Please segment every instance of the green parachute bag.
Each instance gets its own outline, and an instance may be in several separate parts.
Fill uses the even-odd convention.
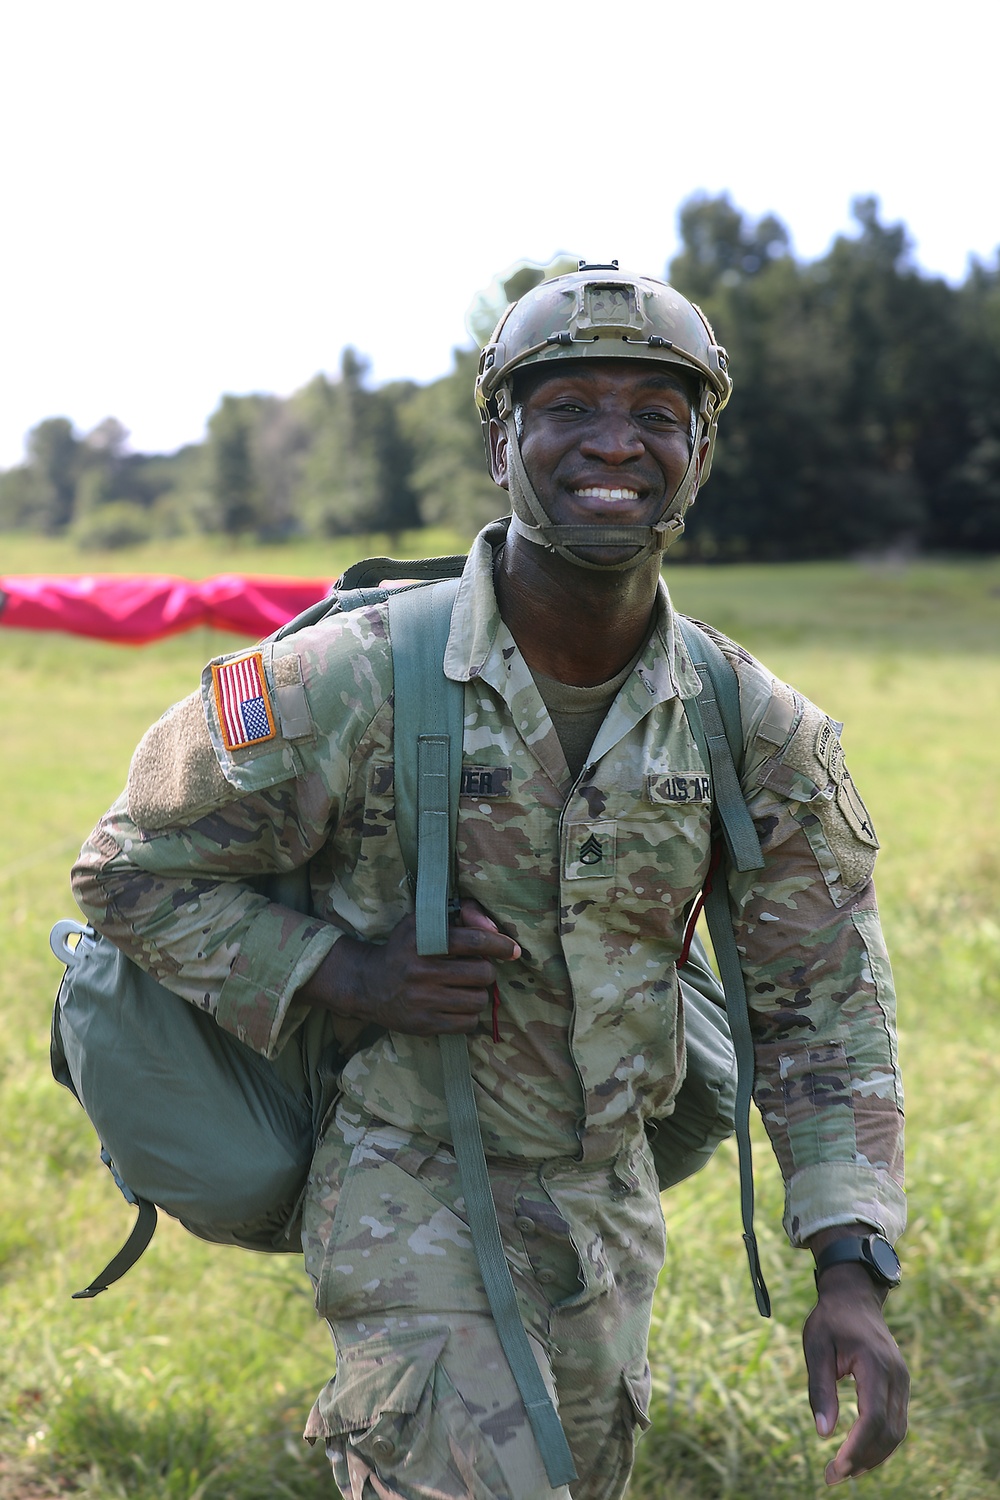
[[[311,1013],[275,1059],[267,1060],[218,1026],[214,1018],[172,993],[91,928],[70,919],[55,925],[49,943],[67,967],[57,994],[52,1021],[50,1059],[54,1078],[76,1095],[101,1140],[101,1153],[125,1199],[140,1211],[127,1244],[78,1297],[96,1296],[126,1272],[147,1246],[157,1223],[156,1204],[206,1241],[272,1253],[300,1253],[301,1201],[317,1135],[338,1094],[338,1077],[348,1054],[331,1033],[331,1019],[320,1012]],[[307,878],[304,869],[296,877],[276,879],[268,894],[285,905],[307,910]]]
[[[728,1022],[724,989],[712,968],[698,935],[691,939],[687,960],[678,970],[679,992],[685,1027],[686,1072],[670,1115],[647,1122],[646,1128],[661,1193],[700,1170],[734,1129],[737,1080],[737,1065]]]

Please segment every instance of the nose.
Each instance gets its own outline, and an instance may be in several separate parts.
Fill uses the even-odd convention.
[[[646,448],[642,433],[633,420],[631,413],[613,408],[601,408],[593,413],[580,444],[580,453],[613,465],[624,464],[642,455]]]

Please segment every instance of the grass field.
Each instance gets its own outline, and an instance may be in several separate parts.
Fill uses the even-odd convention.
[[[4,820],[0,877],[3,941],[0,1076],[0,1500],[72,1494],[95,1500],[303,1500],[334,1495],[325,1461],[298,1437],[313,1397],[333,1365],[297,1260],[206,1247],[167,1221],[127,1282],[93,1302],[71,1302],[131,1225],[81,1110],[48,1076],[48,1016],[59,969],[46,948],[51,921],[73,912],[66,870],[82,838],[122,784],[132,747],[149,721],[193,686],[204,658],[240,642],[200,631],[137,650],[62,636],[0,631]],[[879,894],[900,996],[901,1052],[907,1079],[910,1227],[902,1244],[905,1284],[890,1300],[890,1319],[914,1376],[911,1438],[887,1467],[857,1484],[868,1496],[986,1500],[1000,1488],[1000,1147],[996,1144],[1000,1082],[1000,825],[996,753],[1000,737],[1000,562],[878,568],[855,565],[677,570],[670,583],[680,606],[730,632],[846,724],[845,747],[880,832]],[[825,1492],[821,1474],[834,1444],[816,1439],[806,1400],[798,1333],[812,1289],[808,1258],[791,1252],[780,1238],[780,1181],[758,1134],[757,1173],[762,1250],[776,1315],[766,1324],[756,1315],[743,1260],[734,1155],[724,1148],[705,1172],[664,1199],[671,1242],[653,1329],[654,1422],[641,1450],[630,1500],[802,1500]],[[105,559],[23,539],[0,539],[3,572],[141,570],[200,575],[238,569],[333,577],[369,544],[245,551],[179,543]]]

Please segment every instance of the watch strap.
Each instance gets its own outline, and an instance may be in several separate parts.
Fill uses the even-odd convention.
[[[873,1234],[866,1236],[851,1235],[838,1238],[830,1243],[817,1255],[814,1276],[818,1287],[820,1275],[834,1265],[848,1263],[859,1263],[878,1285],[891,1288],[899,1284],[898,1259],[888,1241],[882,1235]],[[886,1273],[878,1263],[872,1251],[872,1243],[876,1239],[892,1259],[897,1269],[895,1276]]]

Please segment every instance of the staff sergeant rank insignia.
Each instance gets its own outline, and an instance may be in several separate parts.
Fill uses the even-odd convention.
[[[274,738],[276,734],[275,722],[263,670],[263,660],[260,651],[212,667],[214,694],[225,747],[229,751],[239,750]]]

